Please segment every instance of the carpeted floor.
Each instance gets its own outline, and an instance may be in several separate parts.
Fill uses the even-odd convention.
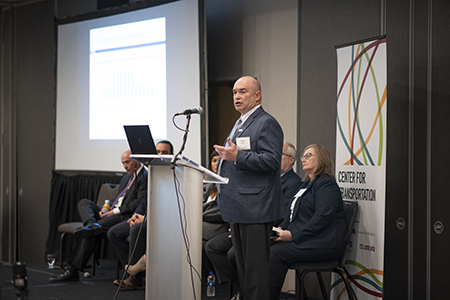
[[[35,300],[42,300],[46,299],[55,300],[78,300],[135,299],[133,300],[145,299],[145,290],[121,291],[116,295],[118,287],[112,284],[115,276],[115,260],[100,260],[101,266],[97,268],[95,277],[91,277],[85,278],[80,272],[80,280],[76,282],[58,283],[52,283],[48,281],[49,277],[57,275],[61,273],[61,269],[49,269],[45,263],[27,263],[28,287],[28,296],[24,299]],[[0,264],[0,281],[1,285],[0,296],[0,300],[5,300],[20,299],[16,294],[16,290],[12,283],[12,266],[7,264]],[[218,300],[226,300],[230,299],[228,292],[228,285],[224,284],[216,287],[216,296],[213,298],[206,297],[205,285],[203,282],[202,287],[201,300],[213,299]],[[283,295],[281,299],[297,299],[296,295]]]

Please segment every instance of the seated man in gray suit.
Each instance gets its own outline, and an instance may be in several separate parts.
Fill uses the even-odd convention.
[[[229,222],[232,233],[232,242],[235,249],[235,253],[238,276],[244,299],[249,300],[260,300],[269,299],[269,270],[270,238],[273,222],[283,218],[283,205],[281,199],[282,195],[280,177],[280,170],[283,142],[283,132],[277,120],[265,111],[261,105],[262,97],[260,83],[254,78],[247,75],[238,79],[233,86],[233,99],[234,107],[241,115],[229,135],[224,146],[214,145],[221,158],[219,162],[218,172],[220,176],[229,178],[228,184],[218,184],[219,194],[218,202],[224,221]]]
[[[142,203],[146,202],[147,196],[147,172],[144,166],[130,158],[131,151],[127,150],[122,154],[121,159],[123,165],[127,173],[122,179],[119,185],[119,191],[115,200],[111,202],[111,207],[109,211],[102,211],[102,207],[98,206],[95,202],[85,199],[80,200],[78,204],[78,210],[82,221],[85,226],[77,230],[73,235],[78,239],[74,248],[67,261],[71,266],[68,270],[56,277],[50,277],[49,282],[71,281],[78,280],[79,276],[78,271],[82,271],[86,265],[95,248],[96,240],[96,236],[100,234],[104,234],[114,225],[129,218],[138,206]]]

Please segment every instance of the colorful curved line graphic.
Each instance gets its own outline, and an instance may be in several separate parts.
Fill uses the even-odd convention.
[[[375,275],[383,276],[383,270],[370,269],[355,261],[351,260],[346,260],[346,264],[355,266],[361,270],[354,274],[353,275],[349,274],[348,270],[344,267],[345,272],[350,281],[350,284],[352,288],[352,293],[355,299],[357,300],[358,298],[354,290],[356,288],[365,293],[366,294],[379,298],[382,298],[383,294],[383,283]],[[339,288],[339,284],[343,283],[341,277],[331,284],[331,290]],[[340,300],[346,291],[345,285],[343,285],[338,294],[336,300]],[[360,284],[364,281],[364,285]]]
[[[338,89],[337,104],[348,82],[347,125],[345,130],[341,123],[341,119],[339,115],[339,108],[337,111],[337,124],[339,134],[349,154],[349,159],[342,164],[345,165],[381,165],[383,157],[384,138],[384,123],[383,108],[386,103],[387,93],[387,86],[379,87],[375,71],[372,64],[380,44],[386,43],[386,39],[382,39],[369,43],[366,48],[364,43],[352,46],[351,61],[352,62]],[[363,105],[368,106],[367,100],[362,96],[366,88],[370,88],[373,87],[376,100],[376,105],[377,109],[373,112],[374,116],[372,126],[370,132],[366,133],[362,131],[360,120],[360,110]],[[369,144],[377,127],[378,129],[378,145],[377,149],[369,149]],[[372,82],[372,85],[366,85],[369,78]],[[354,145],[359,142],[359,146]],[[362,64],[366,61],[366,65]]]

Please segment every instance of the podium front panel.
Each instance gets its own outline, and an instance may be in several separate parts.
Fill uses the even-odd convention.
[[[197,170],[187,167],[175,167],[175,173],[178,181],[180,196],[176,194],[173,172],[170,166],[158,165],[149,166],[149,187],[147,233],[147,262],[146,299],[174,299],[187,300],[194,299],[194,291],[197,299],[201,299],[201,282],[195,270],[191,270],[191,264],[201,275],[202,215],[202,207],[203,191],[202,186],[203,174]],[[185,244],[187,242],[189,249],[189,259]]]

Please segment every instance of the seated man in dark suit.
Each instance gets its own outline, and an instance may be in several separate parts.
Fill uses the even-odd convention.
[[[56,277],[50,277],[49,282],[71,281],[79,279],[78,271],[83,271],[90,257],[95,249],[96,237],[101,234],[106,234],[109,229],[114,225],[124,220],[128,219],[140,204],[146,202],[147,196],[147,172],[144,166],[130,158],[131,151],[127,150],[122,154],[121,159],[123,165],[127,173],[122,179],[119,186],[119,192],[115,200],[111,201],[111,206],[109,211],[102,211],[102,207],[98,206],[95,202],[87,199],[82,199],[78,204],[78,210],[82,221],[85,226],[78,229],[73,235],[78,239],[76,245],[69,257],[67,261],[71,267],[62,274]]]
[[[283,196],[284,208],[285,206],[286,210],[290,202],[296,193],[303,182],[301,178],[298,174],[294,172],[293,167],[296,161],[297,156],[297,152],[294,145],[289,142],[284,142],[281,163],[281,181]]]

